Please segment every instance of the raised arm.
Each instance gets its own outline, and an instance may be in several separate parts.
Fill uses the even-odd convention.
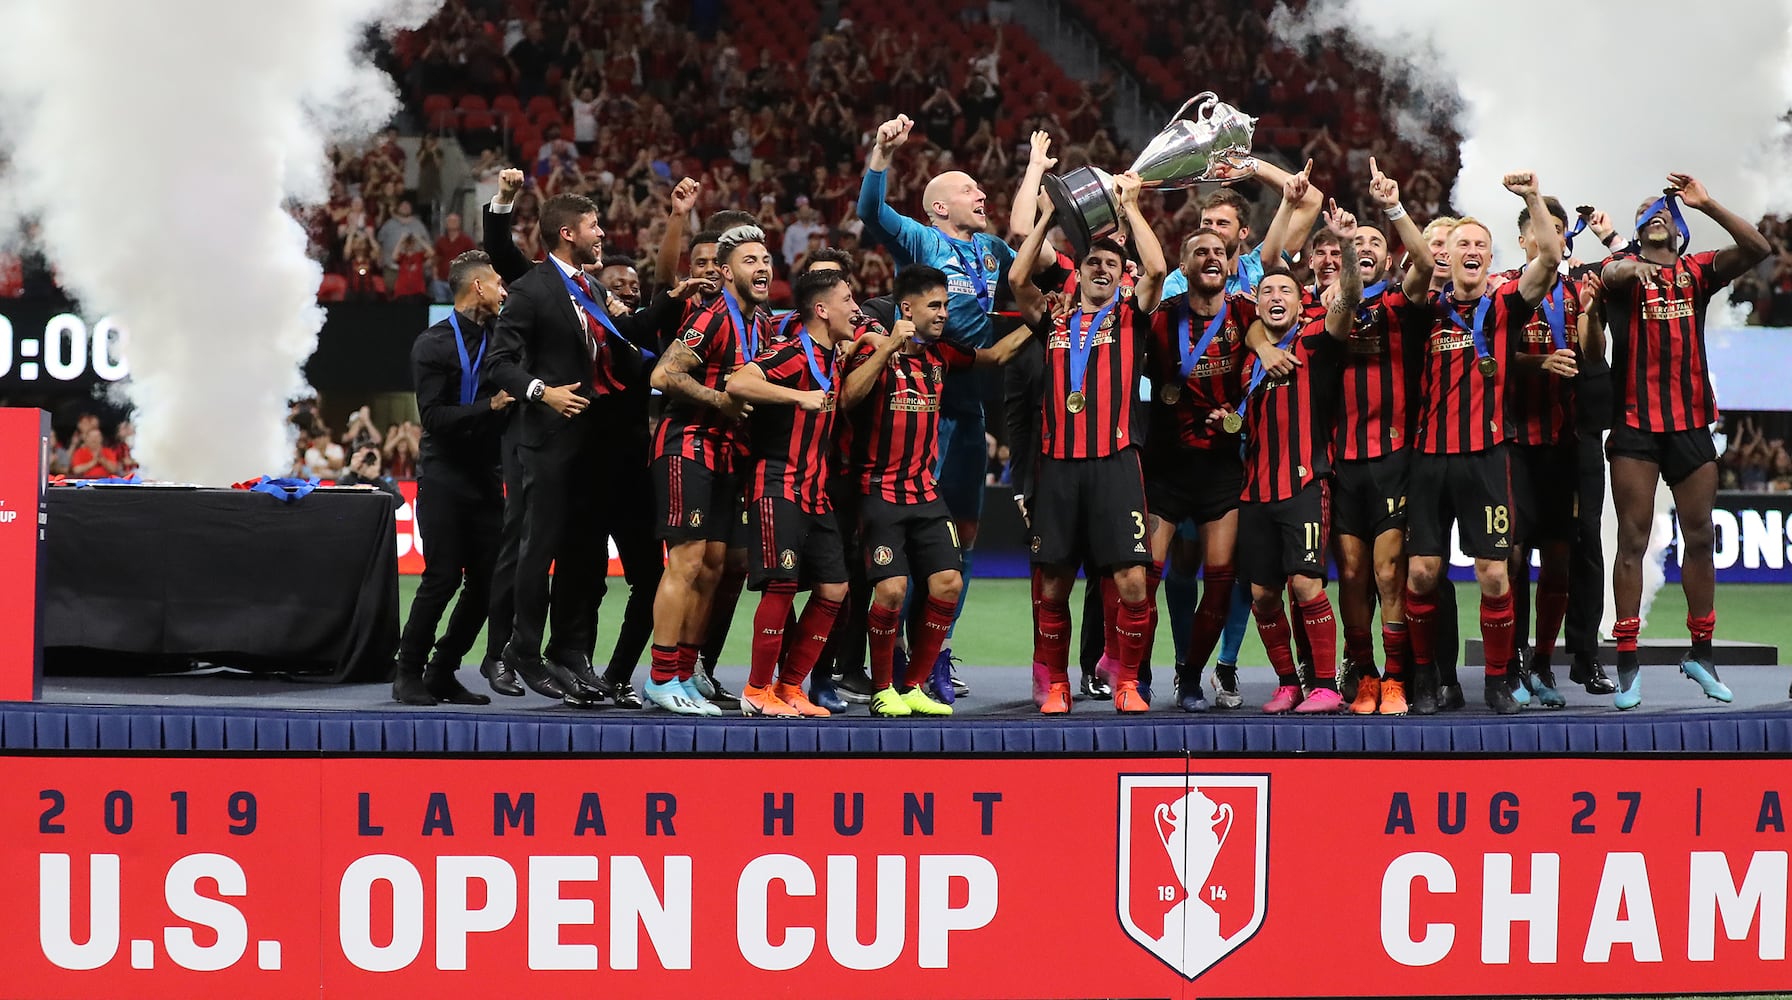
[[[528,272],[533,265],[525,254],[515,246],[510,224],[514,202],[523,185],[524,175],[520,169],[508,168],[499,173],[499,191],[491,203],[483,208],[484,222],[482,237],[483,250],[491,257],[494,269],[505,282],[514,282]]]
[[[1130,171],[1116,177],[1116,188],[1120,204],[1131,233],[1134,246],[1138,254],[1141,273],[1134,290],[1135,308],[1147,313],[1155,311],[1160,301],[1163,282],[1168,272],[1168,266],[1156,234],[1143,215],[1139,203],[1141,180],[1139,175]]]
[[[890,248],[908,250],[918,231],[924,227],[900,214],[887,204],[887,186],[886,173],[891,164],[894,150],[908,140],[913,123],[905,114],[880,125],[868,158],[858,202],[858,211],[867,235],[874,241]]]
[[[674,188],[670,195],[670,206],[666,230],[655,256],[655,276],[662,287],[669,288],[677,283],[677,265],[683,250],[684,235],[689,217],[697,202],[701,189],[699,182],[686,176]]]
[[[1756,227],[1715,201],[1699,180],[1687,174],[1675,173],[1668,175],[1668,182],[1688,207],[1702,212],[1722,226],[1736,243],[1717,252],[1713,265],[1718,283],[1726,283],[1735,279],[1765,258],[1771,251],[1771,244]]]
[[[1530,235],[1538,254],[1525,266],[1518,280],[1518,290],[1530,308],[1535,309],[1555,284],[1562,253],[1562,242],[1555,232],[1553,218],[1541,195],[1538,181],[1534,172],[1523,171],[1506,174],[1503,180],[1504,186],[1525,201],[1529,213]]]
[[[1310,184],[1311,159],[1297,175],[1291,174],[1272,163],[1258,158],[1256,162],[1256,175],[1264,183],[1283,190],[1286,200],[1287,184],[1297,176],[1302,178],[1305,190],[1287,214],[1285,231],[1278,233],[1268,232],[1260,248],[1262,259],[1267,267],[1278,261],[1287,247],[1305,239],[1318,217],[1324,201],[1323,193]]]
[[[1348,261],[1339,271],[1337,299],[1327,307],[1326,330],[1336,340],[1346,340],[1350,336],[1362,298],[1361,269]],[[1341,210],[1333,199],[1325,216],[1325,223],[1329,231],[1338,238],[1342,247],[1354,247],[1358,220],[1351,213]]]
[[[1023,238],[1031,231],[1036,220],[1038,195],[1045,172],[1056,165],[1057,159],[1049,155],[1050,133],[1040,130],[1031,134],[1029,161],[1012,203],[1009,228],[1010,236]],[[999,147],[999,140],[990,142],[991,148]]]
[[[1008,280],[1023,322],[1030,325],[1038,322],[1045,312],[1045,296],[1033,283],[1032,278],[1038,268],[1047,230],[1055,213],[1055,208],[1047,197],[1044,217],[1038,220],[1026,237],[1009,269]]]
[[[1401,203],[1399,183],[1380,171],[1373,156],[1369,162],[1371,173],[1369,192],[1371,199],[1382,211],[1394,230],[1390,237],[1397,234],[1408,255],[1408,267],[1402,283],[1402,290],[1409,299],[1419,300],[1427,293],[1434,265],[1434,259],[1420,229]],[[1390,260],[1393,251],[1390,244],[1389,250]]]

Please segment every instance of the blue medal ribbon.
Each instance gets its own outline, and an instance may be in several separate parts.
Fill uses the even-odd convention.
[[[804,356],[810,372],[825,394],[832,391],[832,378],[816,363],[814,345],[805,325],[798,325],[796,330],[804,351]]]
[[[777,329],[777,334],[779,339],[787,339],[790,335],[789,331],[792,325],[796,320],[798,313],[796,310],[791,310],[780,317]]]
[[[1222,296],[1222,308],[1205,326],[1201,337],[1197,344],[1192,339],[1193,314],[1186,294],[1180,304],[1179,344],[1180,356],[1179,370],[1184,382],[1192,374],[1197,360],[1204,355],[1228,316],[1229,300]]]
[[[1455,307],[1456,303],[1453,294],[1453,283],[1447,284],[1440,295],[1440,300],[1450,321],[1459,328],[1470,331],[1477,361],[1490,357],[1483,329],[1486,315],[1493,305],[1493,297],[1483,294],[1476,307],[1472,326],[1463,319]]]
[[[1090,318],[1086,337],[1078,326],[1086,315],[1079,310],[1067,323],[1070,352],[1070,379],[1072,392],[1081,392],[1086,379],[1086,372],[1096,333],[1122,297],[1117,294]]]
[[[991,311],[993,304],[993,297],[990,292],[987,278],[982,269],[980,261],[968,255],[961,246],[941,231],[940,235],[953,252],[966,276],[971,282],[975,290],[975,296],[981,309],[986,313]],[[973,239],[972,246],[974,251],[976,245]]]
[[[1388,279],[1384,279],[1370,286],[1363,288],[1361,292],[1358,313],[1358,321],[1368,321],[1370,303],[1383,294],[1389,284]]]
[[[742,364],[750,362],[759,354],[760,345],[758,341],[756,325],[750,325],[744,320],[742,310],[730,290],[723,289],[721,293],[735,329],[739,343],[743,349]]]
[[[1683,254],[1690,243],[1690,231],[1682,213],[1677,195],[1665,194],[1649,205],[1641,214],[1637,231],[1639,244],[1641,237],[1641,231],[1656,214],[1664,208],[1669,212],[1680,239],[1680,243],[1676,252]]]
[[[1565,328],[1565,282],[1559,275],[1556,283],[1541,305],[1541,309],[1551,332],[1553,344],[1556,350],[1566,349]]]
[[[1566,252],[1564,253],[1565,257],[1572,253],[1574,238],[1587,229],[1588,221],[1587,216],[1581,215],[1577,220],[1575,226],[1564,234]]]
[[[1247,413],[1249,403],[1268,373],[1260,358],[1254,359],[1255,369],[1246,391],[1244,399],[1237,408],[1236,412],[1242,417]],[[1295,322],[1277,343],[1278,349],[1287,351],[1297,338],[1302,325],[1298,317]]]
[[[477,354],[470,360],[458,320],[458,314],[452,311],[449,317],[459,357],[461,376],[459,398],[462,405],[472,404],[476,396],[479,380],[478,374],[490,337],[483,337]]]
[[[580,306],[587,313],[611,335],[622,337],[608,315],[607,309],[592,299],[572,276],[556,267],[571,296]]]

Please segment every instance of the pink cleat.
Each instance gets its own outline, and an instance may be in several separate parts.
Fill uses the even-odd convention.
[[[1263,706],[1263,711],[1267,714],[1286,714],[1302,703],[1302,693],[1299,685],[1285,685],[1277,688],[1275,693],[1271,700]]]
[[[1321,714],[1338,712],[1344,708],[1345,704],[1340,693],[1332,689],[1320,688],[1313,691],[1294,711],[1300,714]]]
[[[1104,653],[1099,659],[1095,669],[1096,676],[1102,680],[1111,690],[1117,690],[1119,682],[1120,665],[1118,661],[1110,657]]]
[[[1051,687],[1051,678],[1049,668],[1044,663],[1034,662],[1032,666],[1032,694],[1036,707],[1043,707]]]

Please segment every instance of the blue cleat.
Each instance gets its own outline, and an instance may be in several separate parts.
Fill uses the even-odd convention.
[[[1620,663],[1618,670],[1618,683],[1613,703],[1616,708],[1621,711],[1632,709],[1641,703],[1640,678],[1640,668],[1634,667],[1627,668]]]
[[[818,674],[812,678],[809,692],[811,701],[816,705],[835,714],[844,714],[848,709],[848,704],[832,683],[831,678],[825,679]]]
[[[1679,668],[1681,673],[1697,682],[1707,697],[1725,704],[1733,702],[1732,692],[1718,677],[1714,662],[1707,659],[1697,659],[1689,652],[1681,662]]]
[[[1193,713],[1205,713],[1209,707],[1199,680],[1194,681],[1185,689],[1182,684],[1180,675],[1174,685],[1174,691],[1178,708],[1184,712]]]
[[[1533,668],[1526,679],[1531,693],[1542,707],[1552,709],[1566,707],[1565,697],[1557,690],[1552,668],[1539,664],[1533,664]]]
[[[1531,700],[1531,693],[1524,677],[1515,670],[1509,668],[1507,676],[1507,684],[1513,700],[1521,707],[1529,704]]]
[[[642,692],[651,703],[665,710],[682,715],[705,715],[704,711],[689,699],[684,688],[677,678],[662,682],[649,681],[644,687]]]
[[[1137,691],[1139,695],[1148,706],[1152,701],[1152,689],[1150,683],[1140,682],[1137,686]]]
[[[926,685],[933,698],[940,703],[949,706],[955,703],[957,695],[952,676],[952,658],[948,651],[942,650],[936,658],[931,674]]]
[[[707,700],[694,678],[678,680],[679,685],[683,688],[686,699],[703,715],[710,716],[719,716],[723,713],[721,708]]]

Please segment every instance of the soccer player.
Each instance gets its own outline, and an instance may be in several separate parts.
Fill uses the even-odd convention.
[[[1712,295],[1767,256],[1771,245],[1751,224],[1715,201],[1701,182],[1685,173],[1672,173],[1664,196],[1642,207],[1637,216],[1638,252],[1612,259],[1602,271],[1605,313],[1616,340],[1613,351],[1615,422],[1607,442],[1619,545],[1613,570],[1619,686],[1613,702],[1620,709],[1634,708],[1641,700],[1637,645],[1643,557],[1650,531],[1656,482],[1665,482],[1673,494],[1681,531],[1682,586],[1686,596],[1691,648],[1680,664],[1681,672],[1698,683],[1708,697],[1728,704],[1733,696],[1719,678],[1711,654],[1715,625],[1712,509],[1718,480],[1714,443],[1709,429],[1718,414],[1706,356],[1705,316]],[[1723,250],[1685,255],[1684,236],[1677,245],[1675,199],[1715,220],[1736,242]]]
[[[1257,289],[1259,322],[1250,331],[1252,349],[1268,344],[1293,357],[1278,375],[1260,360],[1238,400],[1245,422],[1246,458],[1237,529],[1249,542],[1240,548],[1240,567],[1251,588],[1254,618],[1278,679],[1278,686],[1264,713],[1333,713],[1344,707],[1336,677],[1337,620],[1324,590],[1330,514],[1328,480],[1335,413],[1346,338],[1352,333],[1362,294],[1361,269],[1353,267],[1340,270],[1338,293],[1322,318],[1302,323],[1302,290],[1283,266],[1276,264],[1267,269]],[[1304,696],[1292,646],[1291,628],[1281,597],[1290,585],[1312,658],[1313,688]],[[1326,216],[1327,228],[1341,245],[1356,243],[1356,219],[1333,204]]]
[[[1409,645],[1403,607],[1405,587],[1404,533],[1412,424],[1409,402],[1409,343],[1416,323],[1421,335],[1429,325],[1423,310],[1434,265],[1425,238],[1400,201],[1399,185],[1370,160],[1369,197],[1388,221],[1385,227],[1357,225],[1351,263],[1360,275],[1362,302],[1345,344],[1335,440],[1333,513],[1335,557],[1339,567],[1339,610],[1344,628],[1345,674],[1357,678],[1350,710],[1356,714],[1402,715],[1408,710],[1405,684]],[[1377,677],[1370,631],[1377,597],[1381,606],[1385,680]],[[1396,287],[1390,278],[1390,236],[1397,236],[1410,257],[1403,280]]]
[[[752,460],[745,486],[750,532],[748,585],[762,594],[756,611],[750,677],[740,696],[745,715],[827,717],[832,713],[808,699],[801,686],[820,656],[847,592],[846,560],[826,489],[840,367],[838,347],[850,343],[859,311],[844,273],[826,269],[805,274],[797,283],[796,300],[804,320],[793,338],[773,343],[728,381],[728,396],[760,408],[747,426]],[[796,639],[786,648],[784,634],[798,589],[807,585],[813,591],[799,618]]]
[[[1436,611],[1432,618],[1432,664],[1437,675],[1437,684],[1415,685],[1409,675],[1407,685],[1410,712],[1419,715],[1432,715],[1442,711],[1455,711],[1466,707],[1457,672],[1460,653],[1460,639],[1456,587],[1447,580],[1434,591]],[[1449,250],[1448,245],[1451,230],[1458,220],[1449,216],[1440,216],[1431,220],[1421,231],[1433,261],[1426,300],[1427,306],[1450,282]],[[1408,418],[1412,438],[1416,443],[1416,414],[1410,414]],[[1408,378],[1408,392],[1412,392],[1418,375],[1414,374]],[[1408,664],[1411,660],[1410,648],[1411,631],[1409,626]],[[1412,337],[1424,336],[1425,329],[1419,329]],[[1415,339],[1412,350],[1418,351]],[[1429,317],[1423,325],[1429,327]]]
[[[1120,665],[1113,698],[1118,712],[1145,712],[1149,706],[1139,693],[1137,675],[1149,623],[1146,567],[1150,562],[1144,491],[1134,424],[1134,406],[1145,345],[1167,267],[1159,243],[1138,207],[1139,176],[1130,172],[1116,178],[1116,194],[1142,265],[1133,296],[1119,295],[1125,256],[1112,240],[1097,241],[1081,261],[1078,304],[1056,317],[1047,314],[1044,295],[1030,281],[1050,222],[1038,221],[1019,252],[1009,278],[1024,319],[1046,338],[1048,377],[1043,403],[1042,454],[1031,526],[1033,561],[1043,569],[1035,604],[1035,663],[1043,663],[1051,681],[1040,712],[1060,715],[1071,710],[1068,676],[1069,613],[1067,600],[1077,567],[1085,556],[1112,576],[1121,603],[1113,627],[1119,631]]]
[[[868,621],[874,694],[869,705],[874,716],[949,715],[953,708],[928,696],[923,685],[951,624],[962,582],[955,524],[940,497],[933,466],[938,447],[939,398],[946,373],[979,364],[1004,365],[1026,342],[1032,331],[1023,324],[990,349],[974,350],[941,338],[948,315],[948,279],[942,270],[914,264],[897,275],[893,296],[897,312],[889,334],[861,336],[855,345],[842,399],[851,419],[845,443],[848,472],[858,489],[863,560],[874,594]],[[892,673],[901,613],[911,574],[927,586],[925,609],[911,651],[907,675],[898,686]]]
[[[1324,200],[1322,192],[1310,185],[1311,160],[1297,173],[1292,173],[1258,157],[1253,159],[1254,177],[1274,189],[1282,190],[1283,198],[1261,245],[1246,249],[1253,234],[1249,226],[1250,203],[1231,187],[1221,187],[1202,200],[1198,228],[1211,229],[1219,235],[1226,247],[1227,294],[1251,294],[1267,262],[1276,263],[1291,240],[1297,244],[1312,228]],[[1174,271],[1166,279],[1163,293],[1166,300],[1184,292],[1192,276]]]
[[[906,142],[914,123],[905,114],[879,125],[868,159],[857,206],[867,239],[888,247],[899,269],[921,263],[946,272],[949,280],[949,313],[944,336],[975,349],[991,347],[996,342],[991,318],[997,290],[1008,275],[1015,251],[987,230],[984,192],[968,174],[953,170],[931,178],[922,195],[927,224],[904,217],[886,204],[886,173],[895,150]],[[981,515],[987,459],[980,385],[970,373],[960,373],[946,381],[940,404],[940,451],[936,470],[943,500],[954,517],[967,578]],[[949,703],[964,686],[951,677],[950,636],[932,666],[934,694]],[[964,587],[954,618],[963,611]]]
[[[1562,250],[1532,172],[1506,174],[1503,184],[1528,205],[1538,251],[1516,281],[1490,288],[1492,241],[1488,227],[1471,218],[1458,219],[1448,239],[1451,281],[1436,299],[1435,319],[1418,346],[1424,356],[1418,382],[1419,438],[1410,470],[1407,515],[1408,587],[1405,604],[1413,660],[1415,689],[1428,697],[1437,683],[1431,643],[1437,588],[1449,585],[1442,571],[1453,523],[1459,528],[1463,550],[1475,559],[1475,574],[1481,593],[1481,627],[1486,653],[1485,701],[1499,715],[1519,712],[1508,671],[1515,651],[1508,564],[1512,543],[1512,505],[1508,443],[1512,435],[1505,404],[1507,379],[1522,326],[1553,284]],[[1572,357],[1551,356],[1543,364],[1557,374],[1572,375]]]
[[[725,285],[715,300],[700,311],[664,353],[653,371],[652,384],[668,397],[655,444],[654,476],[658,509],[663,512],[657,533],[667,544],[667,564],[655,602],[651,679],[644,692],[656,704],[680,714],[721,714],[700,693],[692,680],[712,598],[732,534],[740,488],[736,476],[738,422],[752,409],[748,402],[725,391],[729,377],[742,365],[757,356],[771,329],[762,307],[769,294],[772,255],[759,228],[738,225],[718,239],[717,255]]]

